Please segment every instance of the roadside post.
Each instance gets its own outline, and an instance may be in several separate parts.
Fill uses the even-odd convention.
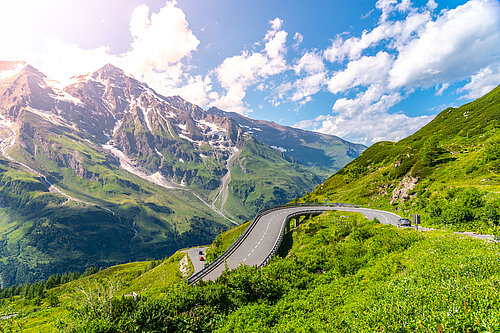
[[[414,222],[416,226],[416,230],[418,230],[418,226],[421,222],[421,218],[419,214],[414,214],[413,217],[413,222]]]

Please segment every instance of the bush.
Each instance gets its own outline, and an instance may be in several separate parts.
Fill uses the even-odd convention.
[[[485,159],[487,162],[492,161],[499,160],[500,158],[500,140],[495,140],[489,143],[488,143],[485,149]]]

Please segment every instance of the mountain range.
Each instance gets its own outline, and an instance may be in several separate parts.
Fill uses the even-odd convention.
[[[152,257],[157,258],[171,254],[180,248],[210,242],[222,230],[251,218],[258,210],[268,206],[284,203],[311,190],[329,175],[360,154],[366,147],[348,142],[337,137],[283,126],[271,122],[255,120],[214,108],[205,110],[177,96],[169,97],[163,96],[118,68],[108,64],[93,73],[74,77],[65,84],[47,78],[43,73],[23,62],[0,62],[0,281],[3,286],[44,277],[50,274]]]

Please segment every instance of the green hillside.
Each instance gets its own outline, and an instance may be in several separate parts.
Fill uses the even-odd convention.
[[[439,227],[447,226],[456,230],[469,230],[485,232],[494,232],[499,223],[500,207],[500,86],[481,98],[458,108],[448,108],[437,115],[435,119],[414,134],[398,142],[379,142],[370,147],[361,155],[335,174],[309,194],[304,197],[303,201],[325,200],[355,203],[396,211],[405,216],[416,213],[421,214],[425,225]]]
[[[227,229],[230,223],[207,206],[188,190],[167,190],[122,169],[98,146],[63,127],[56,128],[36,115],[26,112],[25,122],[30,124],[30,131],[23,131],[23,145],[16,145],[9,149],[9,155],[47,175],[46,181],[19,164],[0,157],[0,281],[2,287],[41,279],[53,274],[74,271],[83,271],[87,267],[106,267],[120,263],[149,258],[160,258],[171,255],[180,248],[210,243],[222,229]],[[47,181],[61,190],[73,199],[68,198],[55,191],[49,192]]]
[[[296,163],[292,163],[284,158],[280,152],[262,143],[248,134],[245,138],[240,157],[232,168],[228,197],[225,207],[232,215],[242,220],[247,220],[253,217],[259,210],[291,201],[294,197],[306,194],[308,188],[313,188],[317,184],[321,183],[322,178],[309,168]]]
[[[244,266],[225,274],[217,281],[190,286],[180,283],[183,254],[179,253],[160,262],[140,262],[116,266],[36,294],[24,293],[21,285],[17,296],[3,299],[1,311],[4,315],[16,313],[15,317],[0,321],[0,328],[14,332],[254,332],[317,332],[322,331],[345,332],[430,332],[434,331],[455,332],[492,332],[500,330],[500,307],[498,286],[500,282],[499,253],[497,244],[440,231],[422,233],[414,230],[399,230],[393,226],[385,226],[354,213],[328,212],[305,222],[294,231],[290,249],[282,249],[283,258],[277,258],[260,270]],[[235,235],[233,231],[218,238],[221,244]],[[139,292],[138,300],[126,295],[133,291]],[[4,291],[2,297],[10,297]]]
[[[19,164],[0,156],[0,287],[43,279],[53,274],[76,270],[81,271],[90,266],[103,267],[131,261],[168,256],[181,248],[210,243],[222,229],[227,230],[232,223],[208,206],[220,189],[203,190],[188,186],[166,189],[122,169],[114,159],[100,146],[89,141],[84,132],[76,132],[71,128],[56,126],[36,114],[26,111],[23,116],[24,128],[20,132],[22,142],[8,149],[9,156],[47,176],[46,180]],[[231,179],[227,189],[227,201],[221,206],[221,194],[215,204],[220,211],[228,212],[235,221],[242,222],[254,216],[259,209],[287,202],[313,188],[321,179],[307,168],[286,160],[279,151],[271,148],[249,135],[245,135],[241,145],[241,157],[234,162]],[[186,167],[203,168],[210,163],[208,158],[204,163],[179,163]],[[48,188],[49,181],[71,198]],[[214,173],[209,176],[214,179],[221,176]]]

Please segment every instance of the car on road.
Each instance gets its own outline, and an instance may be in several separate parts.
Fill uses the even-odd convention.
[[[205,258],[202,256],[200,256],[199,259],[199,261],[205,261]]]
[[[200,255],[204,255],[203,251],[201,249],[198,254]]]
[[[404,218],[402,218],[398,220],[397,225],[400,226],[411,226],[412,224],[410,219]]]

